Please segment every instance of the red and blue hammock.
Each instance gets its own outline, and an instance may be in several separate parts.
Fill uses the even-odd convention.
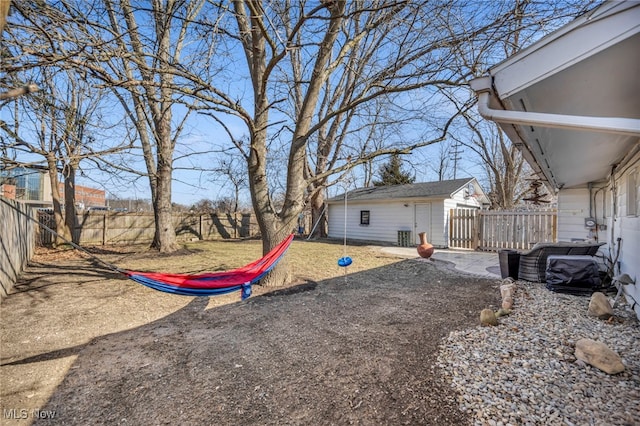
[[[186,274],[168,274],[152,272],[144,272],[120,270],[127,277],[150,288],[168,293],[189,296],[211,296],[224,294],[240,290],[242,301],[251,295],[251,286],[259,281],[274,267],[284,254],[292,242],[294,235],[292,234],[284,240],[263,257],[245,266],[233,270],[192,275]]]

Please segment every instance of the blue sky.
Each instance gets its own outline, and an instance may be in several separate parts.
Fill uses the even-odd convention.
[[[221,156],[219,151],[230,148],[228,137],[210,117],[193,115],[190,120],[187,131],[181,136],[175,157],[179,157],[190,153],[200,153],[176,160],[172,191],[173,201],[180,204],[189,205],[203,199],[217,199],[233,195],[233,185],[222,176],[217,176],[210,170],[216,167]],[[85,174],[78,174],[77,180],[79,184],[104,189],[113,198],[150,199],[148,179],[142,177],[135,179],[131,176],[125,176],[121,180],[116,174],[102,172],[96,169],[86,162],[81,165]],[[436,180],[438,175],[429,162],[437,161],[440,155],[441,146],[435,145],[417,150],[407,157],[405,169],[415,172],[417,182]],[[241,102],[251,104],[251,97],[244,96],[248,82],[242,70],[238,69],[231,73],[233,77],[221,83],[232,93],[236,93]],[[482,181],[482,170],[474,156],[463,150],[455,177],[473,176]],[[419,138],[421,130],[430,126],[424,121],[417,120],[409,126],[403,128],[403,135],[391,135],[399,140]],[[246,130],[242,123],[228,118],[226,122],[236,138],[246,136]],[[435,100],[429,105],[434,105],[434,110],[425,112],[425,116],[438,114],[446,116],[452,112],[446,107],[442,110],[443,103]],[[140,170],[145,170],[144,163],[140,157],[127,157],[126,162],[127,166]],[[242,51],[234,51],[229,59],[229,64],[243,64]],[[362,185],[362,169],[355,169],[353,173],[355,177],[353,187]],[[274,164],[272,168],[273,177],[282,177],[283,164]],[[413,102],[422,102],[421,97],[429,97],[427,90],[413,95]],[[0,118],[8,123],[12,121],[7,109],[0,110]],[[374,170],[388,159],[383,157],[375,161]],[[121,135],[103,134],[99,137],[119,139]],[[248,191],[244,190],[242,197],[246,203],[249,199]],[[112,112],[117,116],[117,106]],[[23,160],[30,156],[21,155]],[[482,11],[475,18],[482,17]],[[459,22],[464,26],[464,19]],[[278,119],[272,115],[272,120]],[[446,177],[453,177],[451,173]],[[219,153],[209,152],[213,150]]]

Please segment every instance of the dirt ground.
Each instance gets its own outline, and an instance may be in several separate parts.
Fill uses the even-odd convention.
[[[431,261],[389,259],[371,247],[354,247],[354,265],[365,263],[345,276],[334,273],[328,279],[311,267],[309,259],[292,260],[291,266],[296,285],[275,291],[254,286],[254,296],[241,303],[237,294],[213,298],[192,298],[161,294],[122,278],[78,256],[42,257],[27,270],[14,293],[2,302],[1,396],[2,424],[109,424],[152,425],[379,424],[467,425],[471,420],[457,408],[456,396],[434,365],[439,343],[452,330],[477,326],[479,310],[499,304],[498,281],[459,274]],[[151,253],[104,253],[100,256],[126,263],[149,260],[170,269],[176,259]],[[176,263],[184,266],[198,254],[193,249]],[[300,242],[295,242],[291,250],[310,251]],[[254,256],[254,245],[239,248]]]

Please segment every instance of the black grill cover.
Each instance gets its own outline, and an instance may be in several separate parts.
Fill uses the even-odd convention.
[[[601,283],[598,265],[596,261],[592,256],[560,255],[552,255],[547,258],[546,279],[546,287],[551,291],[575,294],[589,294],[599,288]]]

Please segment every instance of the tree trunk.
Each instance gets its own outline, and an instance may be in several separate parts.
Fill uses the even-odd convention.
[[[311,224],[312,228],[317,223],[313,236],[319,238],[327,238],[327,218],[325,210],[324,212],[325,207],[324,198],[324,190],[318,191],[310,199],[312,219]]]
[[[253,205],[263,242],[263,254],[267,253],[286,237],[294,228],[299,211],[297,211],[291,220],[292,210],[285,205],[280,212],[275,212],[270,196],[265,163],[267,153],[266,144],[267,132],[267,108],[262,107],[267,105],[266,96],[258,100],[259,106],[256,111],[262,111],[256,115],[256,131],[252,138],[252,148],[249,160],[249,167],[250,187]],[[272,288],[290,283],[291,276],[286,257],[282,258],[267,276],[262,280],[261,284]]]
[[[54,247],[64,243],[65,239],[70,241],[71,237],[70,230],[66,227],[62,212],[62,206],[61,197],[59,189],[59,181],[57,173],[57,162],[54,153],[47,154],[48,172],[51,188],[53,208],[55,223],[55,230],[58,235],[55,235],[53,239],[54,243]]]
[[[267,276],[261,281],[261,284],[267,287],[276,287],[286,285],[291,283],[293,278],[288,258],[285,254]],[[287,237],[291,232],[291,227],[288,228],[277,222],[275,223],[269,224],[268,229],[262,233],[263,248],[263,252],[266,253]]]
[[[346,2],[342,0],[327,4],[331,16],[313,66],[312,77],[297,115],[296,126],[293,134],[288,159],[285,198],[281,211],[276,212],[272,203],[267,176],[267,156],[269,117],[268,85],[271,69],[267,64],[266,42],[262,12],[251,3],[238,0],[234,2],[237,21],[252,81],[254,100],[254,111],[250,126],[251,130],[251,143],[248,166],[253,206],[262,235],[264,254],[272,249],[290,233],[296,229],[298,215],[303,211],[306,183],[305,174],[308,134],[321,89],[328,77],[326,68],[333,51],[334,43],[340,33]],[[290,282],[291,276],[285,259],[282,259],[263,281],[264,286],[279,286]]]
[[[71,240],[75,243],[79,243],[79,235],[76,235],[75,231],[77,223],[77,214],[75,206],[76,195],[75,194],[75,179],[77,164],[69,163],[65,165],[63,172],[64,178],[64,186],[65,190],[64,193],[65,201],[64,199],[65,209],[65,223],[71,236]]]
[[[152,247],[157,249],[162,253],[168,253],[176,251],[178,248],[172,214],[171,196],[172,168],[171,159],[165,157],[166,153],[158,152],[158,165],[155,179],[156,183],[156,196],[153,201],[155,224],[155,235]]]
[[[249,159],[249,171],[250,189],[253,205],[263,242],[263,255],[271,250],[295,229],[298,214],[302,211],[302,202],[298,203],[298,209],[287,199],[279,213],[275,211],[269,192],[266,167],[267,149],[267,130],[268,117],[267,98],[265,94],[256,100],[256,108],[255,129],[257,129],[252,136],[251,145],[252,149]],[[291,274],[288,266],[288,262],[285,255],[262,281],[262,285],[273,287],[285,285],[291,282]],[[289,186],[291,182],[289,177],[287,193],[291,193]]]

